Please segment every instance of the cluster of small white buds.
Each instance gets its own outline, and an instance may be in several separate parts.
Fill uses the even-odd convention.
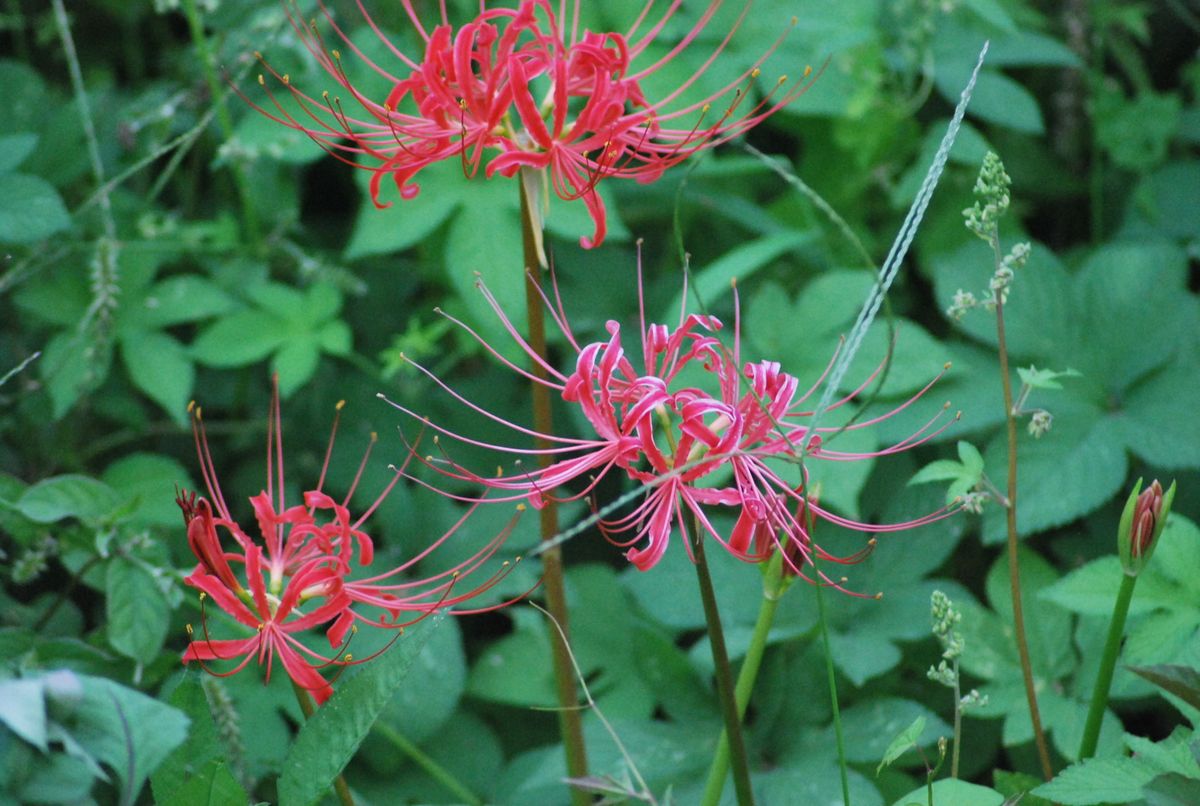
[[[984,505],[991,496],[986,492],[976,491],[972,491],[963,495],[960,502],[962,510],[975,514],[982,514]]]
[[[989,699],[987,695],[982,694],[973,688],[969,693],[961,697],[959,705],[961,710],[965,711],[971,708],[981,708],[987,706]]]
[[[994,152],[989,151],[984,158],[980,173],[973,189],[975,194],[980,199],[971,207],[963,211],[966,227],[979,237],[990,242],[995,236],[999,219],[1009,209],[1011,180],[1000,159]]]
[[[1039,438],[1045,434],[1051,429],[1053,421],[1053,415],[1049,412],[1043,409],[1038,409],[1032,412],[1027,428],[1030,435],[1035,438]]]
[[[959,288],[955,293],[951,305],[946,309],[946,314],[957,321],[961,321],[967,312],[977,306],[978,302],[974,294]]]

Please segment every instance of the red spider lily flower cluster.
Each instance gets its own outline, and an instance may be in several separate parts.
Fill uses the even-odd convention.
[[[446,159],[460,159],[465,173],[472,177],[486,161],[485,174],[510,177],[522,169],[546,171],[559,198],[584,201],[594,223],[594,234],[580,239],[586,249],[602,243],[606,233],[605,205],[594,187],[604,177],[621,177],[649,183],[695,152],[734,139],[792,101],[806,89],[811,70],[806,67],[799,82],[782,77],[758,102],[745,103],[762,63],[777,49],[778,40],[758,61],[709,97],[690,100],[688,90],[723,52],[747,12],[749,4],[700,65],[695,74],[662,98],[647,99],[641,85],[699,39],[723,2],[712,0],[689,30],[660,57],[649,52],[684,4],[674,0],[656,17],[649,1],[626,32],[580,32],[580,0],[568,12],[568,0],[522,0],[516,8],[491,8],[482,0],[477,18],[455,30],[442,1],[440,23],[429,29],[423,24],[411,0],[399,0],[426,49],[423,57],[408,56],[383,34],[359,1],[357,5],[368,25],[399,63],[392,68],[375,62],[354,45],[322,3],[327,23],[349,50],[393,86],[385,98],[371,98],[354,86],[346,75],[339,50],[327,47],[316,22],[305,24],[294,9],[290,14],[294,29],[318,61],[362,111],[349,111],[338,96],[311,97],[269,66],[265,68],[291,92],[304,112],[298,117],[272,96],[275,112],[257,107],[278,122],[303,132],[338,159],[373,173],[369,189],[377,207],[382,178],[391,176],[404,200],[420,192],[414,178],[427,166]]]
[[[188,625],[191,642],[182,660],[199,662],[212,673],[225,677],[239,672],[253,661],[265,668],[268,680],[276,658],[294,683],[310,692],[320,704],[332,694],[331,681],[322,672],[371,659],[356,659],[347,650],[359,624],[399,631],[440,609],[454,607],[492,588],[507,572],[510,563],[466,591],[462,580],[482,567],[497,553],[511,529],[511,524],[474,555],[454,567],[423,579],[407,579],[404,575],[456,533],[466,516],[414,558],[383,573],[371,574],[375,544],[361,526],[381,504],[404,473],[401,467],[363,514],[353,518],[348,508],[372,450],[367,448],[346,498],[340,502],[323,491],[337,429],[336,416],[317,487],[303,493],[303,504],[286,504],[280,404],[276,385],[268,424],[266,489],[250,499],[261,538],[255,541],[235,520],[226,503],[209,450],[200,409],[192,405],[194,437],[208,498],[185,492],[176,497],[186,525],[188,543],[198,563],[184,581],[201,592],[202,608],[209,600],[251,634],[237,638],[213,638],[206,616],[200,636]],[[309,647],[297,635],[315,629],[324,629],[332,651],[323,653]],[[215,661],[236,661],[231,669],[221,672],[208,665]],[[480,611],[455,608],[455,615]]]
[[[443,451],[441,458],[425,457],[423,463],[449,479],[480,484],[499,500],[527,500],[538,508],[561,486],[580,478],[588,481],[582,491],[563,494],[562,501],[590,495],[601,478],[613,470],[622,471],[645,492],[630,512],[614,519],[598,518],[599,527],[639,570],[650,569],[662,558],[676,530],[687,540],[693,528],[718,541],[729,553],[747,562],[759,562],[782,550],[786,573],[844,589],[841,582],[826,575],[813,560],[849,565],[864,558],[874,544],[873,537],[864,550],[848,556],[834,555],[811,540],[812,523],[819,519],[871,535],[917,527],[946,516],[958,508],[954,505],[906,523],[875,524],[853,521],[824,508],[807,491],[807,470],[798,484],[782,477],[780,460],[804,467],[804,461],[856,461],[898,453],[932,439],[953,422],[942,410],[906,439],[877,451],[861,453],[837,451],[822,442],[838,431],[865,429],[898,414],[930,390],[937,377],[906,402],[881,415],[840,427],[813,424],[814,411],[805,404],[826,378],[838,354],[807,392],[774,361],[745,362],[741,360],[740,315],[735,314],[733,346],[728,348],[716,337],[723,324],[714,316],[681,313],[676,327],[646,323],[639,265],[641,367],[628,358],[619,322],[607,322],[608,340],[581,346],[571,330],[555,285],[553,302],[543,294],[543,301],[577,357],[572,373],[558,372],[531,349],[481,280],[477,285],[517,345],[548,373],[545,381],[512,363],[465,325],[452,317],[508,368],[555,391],[567,404],[578,406],[596,433],[592,438],[572,438],[536,432],[507,421],[468,400],[429,372],[417,366],[463,405],[522,434],[546,440],[552,447],[539,450],[485,443],[431,424],[437,434],[509,454],[549,454],[557,460],[545,468],[487,477],[462,466]],[[737,518],[727,536],[710,519],[714,508],[730,508]],[[878,369],[859,388],[828,406],[827,411],[851,404],[878,375]],[[419,417],[413,410],[391,403],[409,415]]]

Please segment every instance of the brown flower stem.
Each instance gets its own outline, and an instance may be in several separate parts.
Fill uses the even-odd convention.
[[[1015,634],[1036,746],[1044,777],[1048,781],[1054,776],[1038,705],[1024,621],[1018,561],[1017,508],[1017,423],[1013,408],[1013,396],[1006,343],[1002,301],[996,299],[996,313],[999,360],[1003,386],[1008,449],[1007,508],[1007,553]]]
[[[691,545],[710,642],[719,699],[729,745],[729,752],[738,806],[753,806],[754,800],[732,673],[727,651],[715,593],[705,556],[703,533],[697,518],[693,515],[691,522]]]
[[[315,703],[310,693],[294,681],[292,681],[293,688],[297,701],[306,720],[311,718],[316,709]],[[334,789],[340,802],[345,806],[355,806],[355,802],[343,775],[339,774],[334,780]]]
[[[558,717],[565,750],[568,776],[573,779],[587,778],[588,768],[577,689],[567,642],[569,634],[561,548],[555,546],[542,552],[543,580],[547,609],[558,628],[548,624],[559,705]],[[529,200],[524,176],[518,180],[522,227],[529,345],[541,359],[547,357],[542,296],[540,290],[541,265],[531,206],[537,199]],[[544,383],[531,382],[534,429],[541,434],[552,434],[553,424],[549,391]],[[553,498],[546,495],[544,506],[539,511],[542,542],[551,541],[558,533],[557,507]],[[578,806],[585,806],[592,801],[585,791],[572,789],[572,802]],[[545,370],[537,361],[530,369],[536,378],[543,381],[547,378]],[[552,454],[542,453],[537,458],[540,469],[552,464]],[[538,450],[552,447],[546,440],[539,438],[534,441]]]

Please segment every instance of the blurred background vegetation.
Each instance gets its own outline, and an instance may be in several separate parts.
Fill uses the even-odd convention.
[[[77,56],[70,58],[54,8],[42,0],[5,0],[0,9],[0,416],[0,661],[9,672],[63,667],[121,682],[206,719],[182,686],[179,657],[197,606],[179,580],[191,565],[171,485],[195,489],[198,475],[186,404],[203,405],[214,458],[235,513],[264,486],[264,442],[271,373],[280,375],[289,481],[300,491],[319,474],[335,402],[348,400],[328,487],[345,491],[373,430],[381,439],[359,497],[360,510],[403,458],[416,424],[376,398],[379,392],[466,435],[513,444],[514,434],[473,415],[400,359],[402,353],[513,422],[528,423],[525,385],[433,309],[440,306],[502,347],[510,342],[475,287],[477,271],[516,322],[524,321],[517,186],[508,180],[465,179],[455,161],[423,172],[419,197],[378,211],[365,192],[367,178],[251,108],[270,105],[254,52],[315,98],[335,84],[308,56],[276,0],[91,0],[65,6]],[[945,175],[889,304],[846,381],[849,392],[884,358],[892,325],[896,351],[873,406],[885,411],[923,387],[949,360],[954,367],[918,405],[850,446],[868,449],[899,441],[948,399],[964,416],[933,444],[908,455],[815,471],[829,506],[860,519],[903,519],[937,508],[943,491],[905,485],[918,468],[968,440],[982,451],[990,479],[1003,480],[1002,411],[992,317],[977,310],[958,323],[944,314],[956,289],[986,288],[992,256],[961,224],[984,151],[997,151],[1013,179],[1013,211],[1001,225],[1004,245],[1030,239],[1033,257],[1017,277],[1007,315],[1014,364],[1082,373],[1030,398],[1055,416],[1048,436],[1021,436],[1021,522],[1036,667],[1058,765],[1074,757],[1103,630],[1074,571],[1111,552],[1123,493],[1138,476],[1180,480],[1175,513],[1200,514],[1200,254],[1200,11],[1186,2],[983,0],[758,0],[715,67],[693,89],[701,97],[755,61],[796,20],[762,76],[820,71],[813,89],[747,137],[770,161],[735,143],[673,170],[652,186],[604,182],[610,237],[598,250],[578,247],[591,225],[581,204],[552,203],[548,240],[564,305],[580,341],[602,337],[605,320],[636,321],[637,239],[641,246],[649,316],[674,321],[685,251],[706,306],[731,323],[730,278],[737,277],[748,357],[777,359],[803,382],[816,380],[873,282],[865,254],[812,198],[832,206],[875,264],[881,262],[931,159],[984,39],[992,46]],[[875,777],[885,744],[918,714],[929,717],[923,747],[949,733],[950,697],[923,675],[940,653],[929,632],[929,592],[940,587],[965,609],[967,677],[992,698],[967,724],[963,775],[990,784],[992,768],[1036,771],[1013,652],[1000,556],[1004,514],[998,507],[885,539],[871,559],[849,571],[852,590],[885,593],[883,601],[836,598],[831,615],[857,804],[890,803],[924,774],[916,753]],[[379,801],[454,802],[396,743],[405,736],[487,800],[549,803],[563,796],[554,714],[530,709],[555,701],[542,615],[518,606],[488,617],[447,621],[432,637],[412,678],[348,772],[352,786]],[[692,800],[718,732],[699,602],[680,545],[652,573],[638,574],[593,530],[566,545],[576,655],[593,692],[654,789]],[[839,797],[811,590],[797,588],[785,601],[749,720],[751,749],[766,803]],[[296,714],[288,691],[248,673],[219,682],[239,714],[240,755],[221,745],[241,784],[270,800]],[[1158,597],[1134,615],[1136,662],[1199,661],[1200,594],[1184,575],[1195,549],[1163,572]],[[370,523],[388,557],[408,557],[455,521],[458,507],[413,485],[400,485]],[[715,569],[733,654],[744,652],[759,596],[758,571],[721,556]],[[1114,694],[1126,730],[1162,739],[1179,718],[1146,684],[1121,671]],[[674,60],[647,93],[660,94],[694,74],[741,9],[729,1],[699,43]],[[14,797],[49,773],[54,754],[20,767],[19,743],[5,734],[5,785]],[[328,5],[364,54],[395,61],[349,1]],[[407,53],[421,52],[399,2],[371,3],[374,20]],[[584,3],[588,27],[623,30],[642,2]],[[103,790],[91,768],[70,768],[56,803]],[[593,769],[615,774],[618,750],[589,717]],[[467,540],[484,540],[504,525],[511,510],[486,508],[470,521]],[[366,91],[388,89],[359,60],[346,58],[347,72]],[[537,579],[535,563],[524,563],[497,595],[516,593]],[[523,519],[509,545],[514,555],[536,540],[534,518]],[[454,447],[463,463],[489,468],[497,459]],[[449,3],[463,20],[474,3]],[[667,30],[660,51],[687,27]]]

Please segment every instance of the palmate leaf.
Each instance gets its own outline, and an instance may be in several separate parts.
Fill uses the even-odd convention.
[[[404,684],[414,661],[444,616],[437,613],[409,629],[391,649],[364,665],[358,673],[340,685],[333,696],[304,723],[284,763],[278,786],[280,806],[307,806],[317,801],[333,784],[399,686]]]

